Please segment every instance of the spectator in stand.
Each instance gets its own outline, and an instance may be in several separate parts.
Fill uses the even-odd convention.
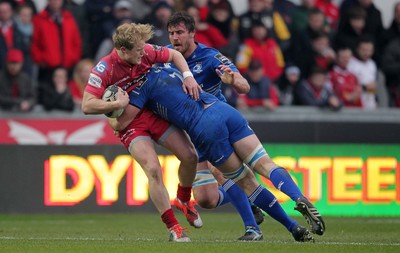
[[[119,25],[123,23],[124,20],[131,20],[131,23],[132,22],[136,21],[133,16],[133,11],[134,7],[130,1],[128,0],[119,0],[114,2],[116,3],[113,5],[112,14],[112,19],[108,20],[103,23],[103,29],[105,29],[107,39],[108,38],[110,38],[115,30]]]
[[[355,6],[348,10],[348,23],[344,23],[341,19],[341,24],[339,28],[338,32],[335,37],[334,46],[336,49],[339,48],[348,47],[355,53],[358,40],[367,34],[365,31],[365,23],[367,16],[365,10],[357,6]]]
[[[376,109],[377,107],[376,99],[378,70],[375,61],[371,59],[374,52],[374,47],[373,40],[367,37],[361,39],[358,43],[355,56],[351,58],[348,67],[349,72],[353,73],[357,77],[358,83],[362,86],[362,91],[361,100],[363,108],[368,109]]]
[[[358,81],[356,76],[348,70],[349,63],[352,56],[352,52],[350,48],[340,48],[337,52],[337,57],[336,64],[330,72],[330,81],[333,89],[345,107],[362,107],[361,95],[362,93],[362,88]]]
[[[276,0],[278,1],[274,1],[274,10],[278,11],[284,20],[288,27],[291,27],[292,22],[292,18],[294,10],[295,10],[296,6],[291,0]]]
[[[63,9],[63,0],[49,0],[47,7],[33,18],[33,24],[34,28],[31,51],[34,62],[39,65],[39,69],[38,78],[39,82],[45,82],[51,79],[50,75],[56,67],[61,66],[72,72],[72,70],[76,63],[81,59],[82,51],[82,43],[81,36],[73,15],[67,10]]]
[[[103,57],[108,54],[113,50],[114,46],[112,40],[112,35],[116,28],[117,27],[125,23],[130,23],[135,22],[133,15],[133,11],[134,7],[130,1],[126,0],[120,0],[115,2],[112,13],[114,18],[103,22],[102,27],[106,31],[106,36],[100,43],[95,54],[94,58],[96,62],[100,60]],[[151,23],[155,18],[147,20]]]
[[[32,110],[36,102],[36,97],[35,90],[33,85],[32,80],[27,74],[22,71],[23,62],[24,60],[22,51],[17,49],[10,49],[7,54],[6,59],[6,64],[5,68],[0,71],[0,107],[5,110],[17,111],[22,112],[26,112]]]
[[[340,14],[339,8],[337,6],[332,0],[316,0],[315,7],[322,11],[326,18],[327,22],[332,30],[335,31],[337,30]]]
[[[93,57],[96,53],[101,42],[106,38],[110,36],[110,31],[105,28],[105,24],[114,19],[113,14],[113,8],[116,1],[114,0],[87,0],[83,4],[85,10],[87,21],[89,25],[89,45],[91,45],[91,49],[90,56]]]
[[[383,43],[383,49],[392,41],[398,39],[396,38],[400,37],[400,2],[397,2],[394,7],[394,17],[389,27],[385,32],[384,30]]]
[[[13,15],[14,15],[11,3],[7,1],[0,1],[0,70],[5,66],[6,60],[6,56],[9,49],[13,48],[20,49],[25,54],[29,51],[25,46],[23,36],[17,28],[16,24],[13,20]]]
[[[234,31],[234,26],[233,22],[235,21],[235,16],[231,5],[229,1],[227,0],[219,0],[218,2],[214,3],[211,2],[209,5],[209,14],[207,20],[210,24],[214,25],[223,35],[226,39],[229,39],[231,35]]]
[[[64,5],[65,9],[70,11],[74,17],[75,20],[77,24],[81,35],[82,41],[82,47],[83,57],[91,57],[91,49],[92,45],[89,42],[89,36],[90,32],[89,28],[89,24],[86,17],[85,9],[81,1],[73,0],[64,0]]]
[[[170,44],[168,31],[167,30],[167,23],[169,19],[172,15],[174,11],[172,7],[166,2],[164,1],[159,1],[153,8],[153,10],[149,18],[145,23],[149,23],[153,24],[154,28],[154,34],[153,38],[149,41],[149,43],[157,45],[166,45]]]
[[[376,8],[372,0],[343,0],[341,8],[341,14],[338,31],[349,31],[349,25],[351,17],[353,14],[352,12],[354,7],[357,8],[361,8],[365,13],[364,24],[362,28],[362,34],[368,35],[374,38],[375,52],[373,57],[375,61],[379,64],[380,60],[380,56],[382,52],[382,48],[384,41],[381,39],[384,31],[382,20],[381,12]],[[356,47],[357,43],[357,39],[351,43],[353,44],[339,45],[337,47],[350,46],[354,54]]]
[[[132,11],[133,11],[133,16],[134,16],[136,20],[142,21],[143,20],[150,14],[152,9],[151,6],[155,4],[155,3],[160,0],[130,0],[130,1],[134,7]],[[167,3],[171,6],[172,6],[172,1],[166,0]]]
[[[315,0],[301,0],[301,4],[294,9],[292,16],[292,21],[290,29],[291,29],[291,32],[296,34],[305,29],[307,25],[308,21],[309,12],[313,9],[315,8]]]
[[[368,17],[365,21],[365,27],[364,29],[367,34],[376,36],[378,38],[382,35],[383,29],[382,17],[381,12],[377,9],[372,0],[344,0],[341,5],[340,12],[341,14],[339,24],[339,30],[344,29],[348,25],[351,15],[351,11],[353,7],[357,7],[362,8],[365,12],[367,17]]]
[[[198,10],[199,21],[204,22],[206,22],[209,15],[209,11],[208,0],[190,0],[192,1],[188,1]],[[186,6],[186,10],[189,7],[191,6]]]
[[[386,84],[388,92],[389,102],[389,106],[394,107],[400,107],[400,35],[393,39],[392,39],[385,49],[383,53],[381,65],[382,70],[385,75],[386,79]]]
[[[262,64],[264,71],[264,75],[273,81],[274,81],[281,76],[285,64],[283,56],[278,44],[277,44],[275,40],[268,35],[268,30],[263,23],[254,20],[251,32],[251,37],[247,38],[241,46],[236,59],[237,66],[240,71],[244,73],[246,72],[252,59],[258,59]]]
[[[24,54],[24,62],[23,69],[25,73],[34,78],[35,78],[34,73],[36,71],[36,67],[34,64],[29,50],[31,46],[33,31],[33,27],[32,20],[34,11],[30,5],[19,5],[17,8],[16,14],[14,18],[17,30],[21,33],[24,46],[23,47],[26,51]]]
[[[75,67],[73,73],[73,77],[69,82],[68,86],[74,102],[75,106],[80,108],[82,103],[83,94],[84,90],[89,78],[90,73],[94,66],[94,63],[92,59],[86,58],[78,62],[78,63]]]
[[[328,34],[330,39],[330,28],[326,25],[325,21],[325,17],[323,13],[318,9],[314,8],[309,11],[308,16],[308,23],[306,27],[302,30],[296,34],[294,34],[293,39],[296,43],[291,43],[292,47],[291,54],[286,56],[286,59],[292,59],[291,57],[294,55],[303,55],[308,53],[312,53],[312,38],[316,37],[319,34],[324,33]]]
[[[245,13],[239,17],[239,37],[242,42],[247,38],[252,36],[252,27],[254,23],[263,23],[268,30],[268,34],[277,41],[282,51],[286,51],[290,46],[290,41],[291,35],[287,26],[284,20],[280,14],[273,9],[274,0],[249,0],[249,10]]]
[[[293,97],[294,90],[299,84],[301,75],[300,70],[297,66],[293,65],[289,65],[285,68],[285,72],[277,82],[279,90],[279,99],[280,105],[289,106],[294,104],[294,95]]]
[[[333,110],[339,110],[342,105],[340,101],[331,88],[327,79],[327,74],[326,70],[320,67],[314,67],[311,71],[309,79],[304,79],[295,87],[294,92],[294,96],[295,104],[299,105],[320,107],[321,108],[329,108]]]
[[[250,91],[246,94],[241,94],[238,99],[237,104],[237,109],[242,109],[256,107],[260,107],[265,108],[269,110],[274,110],[279,104],[279,96],[276,88],[270,79],[264,75],[263,67],[262,62],[256,59],[251,61],[249,65],[248,72],[244,76],[248,82],[250,86]]]
[[[220,48],[225,47],[228,43],[227,39],[226,39],[220,31],[214,26],[206,22],[204,22],[200,20],[199,11],[195,6],[189,6],[187,10],[188,13],[193,17],[195,21],[196,37],[196,41],[205,45],[219,50]]]
[[[318,66],[326,70],[330,70],[334,62],[336,57],[336,53],[332,48],[330,44],[329,36],[325,33],[318,33],[320,34],[315,34],[311,41],[312,49],[310,52],[302,51],[297,51],[294,55],[294,60],[295,64],[299,67],[301,71],[301,75],[303,79],[307,79],[309,77],[311,70],[314,66]]]
[[[37,15],[37,11],[36,4],[33,2],[38,2],[35,0],[36,1],[28,0],[1,0],[4,1],[10,2],[11,5],[14,10],[17,10],[20,6],[25,5],[29,6],[33,11],[34,16],[36,13]]]
[[[74,103],[70,92],[68,86],[68,72],[66,68],[62,67],[57,67],[52,72],[52,79],[47,83],[39,83],[39,91],[40,89],[39,97],[39,101],[43,106],[46,111],[56,110],[69,111],[74,111]]]
[[[231,59],[234,59],[236,56],[240,42],[239,41],[236,27],[238,21],[233,12],[232,7],[228,0],[221,0],[217,3],[210,3],[209,8],[209,13],[208,22],[219,30],[228,42],[228,46],[219,49],[226,56]]]

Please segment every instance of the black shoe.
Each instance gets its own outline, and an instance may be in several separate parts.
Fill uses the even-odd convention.
[[[299,225],[297,225],[293,228],[292,233],[292,235],[296,241],[301,242],[315,242],[313,237],[311,233],[305,228]]]
[[[247,227],[246,230],[245,234],[239,238],[237,239],[240,241],[259,241],[263,240],[263,236],[261,232],[257,230],[253,227]]]
[[[253,215],[258,226],[259,225],[264,221],[264,216],[265,216],[262,210],[257,206],[252,204],[251,207]]]
[[[310,226],[312,232],[319,235],[323,235],[325,231],[325,224],[321,216],[317,210],[305,197],[302,196],[297,199],[296,203],[296,207],[294,209],[298,211],[303,215],[307,222]]]

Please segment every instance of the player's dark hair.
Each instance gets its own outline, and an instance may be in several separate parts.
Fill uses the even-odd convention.
[[[180,11],[175,13],[170,17],[170,18],[167,24],[167,28],[176,26],[180,24],[181,23],[183,23],[189,32],[194,32],[195,30],[195,22],[194,18],[185,11]]]

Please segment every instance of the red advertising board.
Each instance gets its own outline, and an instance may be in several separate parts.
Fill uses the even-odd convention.
[[[95,118],[97,119],[57,119],[53,118],[37,119],[17,119],[0,119],[0,144],[38,145],[81,145],[104,144],[120,144],[119,140],[114,134],[112,130],[108,125],[107,119]]]

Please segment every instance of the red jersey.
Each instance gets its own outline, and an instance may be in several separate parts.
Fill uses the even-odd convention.
[[[354,91],[359,85],[358,81],[355,75],[349,72],[348,70],[335,66],[330,73],[330,79],[332,86],[332,87],[337,95],[343,102],[345,106],[360,107],[362,106],[361,101],[361,95],[360,97],[357,101],[353,102],[351,101],[347,101],[344,96],[345,93],[349,93]]]
[[[322,11],[326,17],[331,27],[331,28],[336,29],[339,19],[340,14],[339,9],[332,1],[318,0],[317,0],[315,4],[315,7]]]
[[[99,98],[101,98],[106,87],[112,85],[116,85],[122,88],[128,93],[138,85],[146,81],[146,75],[150,70],[153,64],[158,63],[167,63],[169,56],[169,52],[167,48],[149,44],[144,45],[144,54],[141,60],[141,63],[136,65],[132,65],[126,62],[119,57],[115,49],[108,55],[102,58],[92,70],[88,80],[88,83],[85,88],[85,91]]]

